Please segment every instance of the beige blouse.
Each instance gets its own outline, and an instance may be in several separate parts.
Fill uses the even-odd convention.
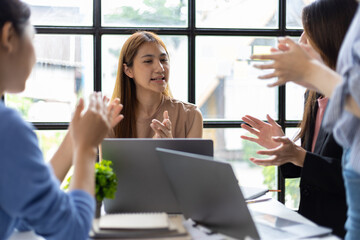
[[[171,99],[168,97],[164,97],[161,104],[159,106],[154,115],[146,119],[138,119],[136,123],[137,125],[137,138],[151,138],[154,136],[154,132],[150,126],[152,120],[155,119],[159,120],[161,123],[163,120],[163,113],[166,109],[168,112],[170,121],[171,121],[172,130],[172,134],[174,138],[186,138],[190,130],[193,126],[196,114],[201,114],[199,110],[196,105],[188,103],[183,102],[175,99]]]

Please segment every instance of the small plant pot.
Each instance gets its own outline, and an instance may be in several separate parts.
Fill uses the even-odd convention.
[[[95,216],[95,218],[100,218],[101,214],[102,201],[98,201],[97,199],[96,203]]]

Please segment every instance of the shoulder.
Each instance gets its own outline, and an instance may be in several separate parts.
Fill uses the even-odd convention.
[[[33,133],[33,128],[31,124],[25,121],[21,116],[19,112],[13,109],[7,107],[2,104],[0,106],[0,131],[2,135],[2,136],[6,136],[6,141],[9,141],[13,139],[17,141],[18,142],[27,137],[32,136],[36,136],[34,132]]]
[[[165,104],[169,106],[173,109],[179,114],[187,116],[187,118],[190,122],[198,120],[202,122],[202,118],[203,120],[202,114],[200,110],[196,105],[191,103],[185,102],[179,100],[166,97],[165,100],[166,103]]]
[[[191,103],[185,102],[175,99],[167,97],[165,97],[165,104],[178,109],[181,111],[194,113],[194,114],[198,113],[202,114],[201,113],[199,109],[196,105]]]
[[[15,110],[7,107],[2,104],[0,104],[0,132],[1,132],[3,136],[8,134],[9,132],[13,136],[19,137],[19,135],[23,135],[29,132],[33,132],[32,126],[29,123],[25,122],[18,112]]]
[[[16,110],[0,105],[0,135],[1,133],[0,142],[0,150],[7,158],[12,160],[7,162],[8,165],[15,164],[13,165],[25,163],[30,164],[27,160],[31,158],[34,158],[36,162],[42,160],[42,154],[39,148],[37,136],[33,130],[33,126],[24,120]]]
[[[6,158],[12,159],[12,161],[8,161],[7,164],[18,164],[21,162],[31,163],[27,160],[32,158],[37,162],[42,160],[42,154],[38,144],[38,140],[33,128],[31,124],[27,122],[21,117],[20,113],[13,109],[7,107],[2,104],[0,106],[0,135],[1,133],[0,142],[0,151],[8,157]]]

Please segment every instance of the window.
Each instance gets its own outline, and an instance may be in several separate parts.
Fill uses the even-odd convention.
[[[33,23],[37,31],[35,42],[37,62],[27,84],[26,92],[16,95],[5,95],[5,104],[17,108],[27,120],[34,123],[38,130],[42,147],[48,160],[55,146],[62,140],[77,99],[95,90],[111,96],[117,69],[119,51],[126,38],[135,30],[145,30],[154,31],[161,36],[170,51],[171,75],[170,85],[175,98],[197,104],[204,115],[204,137],[214,139],[215,156],[227,160],[232,164],[241,184],[257,186],[264,185],[283,191],[277,195],[280,201],[288,201],[289,206],[296,207],[297,199],[296,194],[297,182],[288,183],[280,176],[277,167],[265,168],[254,165],[248,159],[260,148],[255,144],[241,140],[240,135],[247,134],[240,127],[242,115],[250,114],[265,120],[267,112],[285,129],[287,135],[292,136],[302,116],[304,88],[289,84],[285,87],[271,88],[266,87],[267,82],[256,79],[260,72],[252,67],[253,61],[249,59],[251,54],[269,52],[271,47],[276,46],[276,37],[285,35],[299,37],[301,33],[301,8],[314,0],[241,0],[237,1],[221,0],[126,0],[122,1],[98,0],[59,1],[25,0],[31,7]],[[292,191],[285,191],[285,185],[293,187]]]

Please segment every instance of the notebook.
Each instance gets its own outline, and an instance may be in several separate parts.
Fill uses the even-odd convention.
[[[102,158],[113,162],[113,168],[118,180],[117,191],[114,199],[104,199],[104,206],[106,213],[133,212],[155,212],[180,213],[180,209],[171,189],[169,183],[160,163],[155,150],[156,147],[160,147],[188,152],[201,154],[211,156],[213,155],[213,144],[212,140],[200,139],[149,139],[134,138],[130,139],[105,139],[102,143]]]
[[[169,229],[168,215],[165,213],[155,213],[139,214],[123,213],[121,214],[109,214],[101,216],[99,220],[99,229],[126,229],[130,230],[145,229]]]
[[[260,238],[254,223],[250,214],[234,173],[230,164],[223,162],[213,160],[213,158],[197,154],[193,154],[172,150],[157,148],[156,150],[163,166],[180,207],[185,217],[191,219],[195,222],[213,231],[221,233],[237,239],[242,239],[249,237],[256,239]]]
[[[99,226],[101,218],[93,220],[93,225],[89,235],[91,239],[137,239],[146,238],[144,239],[160,238],[164,239],[165,238],[181,237],[181,239],[191,239],[186,229],[183,224],[184,219],[182,215],[168,215],[168,228],[163,228],[141,229],[101,229]],[[133,215],[143,216],[148,215],[153,215],[153,213],[144,214],[138,213]]]

